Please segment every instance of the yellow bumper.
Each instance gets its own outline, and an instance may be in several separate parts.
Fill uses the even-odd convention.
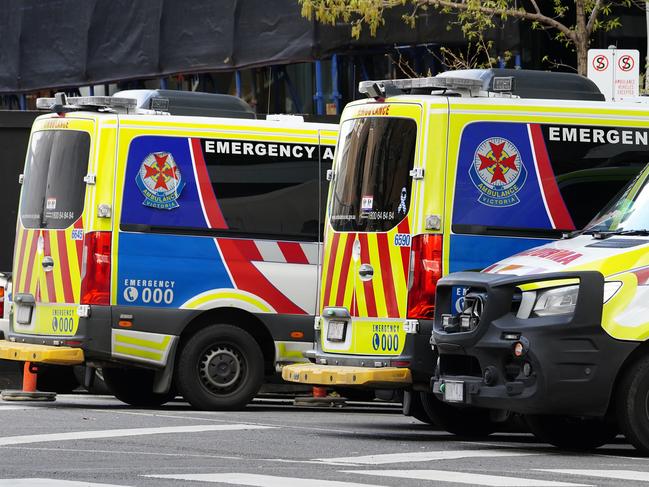
[[[82,349],[78,348],[53,346],[23,343],[17,343],[4,340],[0,340],[0,359],[19,361],[43,363],[62,365],[72,365],[79,364],[84,362],[84,354]]]
[[[360,386],[373,387],[394,386],[406,386],[412,383],[411,371],[406,368],[387,367],[379,368],[340,366],[332,366],[312,364],[303,364],[297,363],[283,367],[282,374],[283,379],[290,382],[319,385]]]

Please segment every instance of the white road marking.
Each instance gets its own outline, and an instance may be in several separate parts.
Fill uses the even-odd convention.
[[[534,469],[539,471],[563,474],[583,476],[598,478],[603,478],[610,479],[649,482],[649,472],[636,471],[630,470],[602,470],[568,469]]]
[[[81,449],[66,448],[65,449],[66,452],[79,452],[97,454],[114,454],[134,456],[146,455],[153,456],[162,456],[188,458],[206,458],[230,460],[242,460],[243,457],[227,455],[210,455],[200,454],[178,453],[168,453],[144,451],[116,450]],[[60,451],[60,448],[30,447],[11,445],[0,447],[0,449],[10,449],[36,451]]]
[[[315,459],[315,461],[330,464],[375,465],[443,460],[451,460],[467,458],[509,457],[534,455],[537,453],[501,449],[499,450],[470,450],[465,450],[432,451],[420,452],[413,452],[369,455],[354,457],[343,457]]]
[[[373,484],[362,484],[349,482],[314,479],[291,477],[285,477],[264,475],[243,473],[216,473],[212,474],[183,474],[161,475],[146,475],[145,477],[209,482],[258,487],[383,487]]]
[[[40,478],[26,478],[18,479],[12,478],[14,479],[0,479],[0,487],[128,487],[130,486],[112,484],[98,483],[52,479]]]
[[[376,470],[352,471],[348,470],[341,473],[391,477],[405,479],[403,478],[422,480],[428,480],[438,482],[450,482],[464,484],[497,487],[516,487],[520,486],[531,487],[591,487],[586,484],[578,484],[537,479],[509,477],[490,475],[468,473],[452,471],[430,470]]]
[[[13,405],[8,405],[0,404],[0,411],[5,410],[23,410],[33,408],[33,406]]]
[[[270,429],[266,426],[262,426],[246,424],[227,424],[223,425],[198,425],[165,427],[120,429],[85,431],[80,431],[61,433],[0,437],[0,446],[70,440],[78,440],[134,436],[149,435],[156,434],[189,433],[215,431],[230,431],[243,430]]]

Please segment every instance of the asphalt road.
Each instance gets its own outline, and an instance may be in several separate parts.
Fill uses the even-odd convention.
[[[592,453],[580,454],[561,452],[538,442],[528,434],[497,434],[480,440],[454,437],[404,416],[393,406],[352,406],[340,409],[296,408],[289,401],[261,400],[239,412],[202,412],[192,410],[186,403],[175,402],[156,410],[134,409],[106,396],[60,395],[55,403],[31,404],[0,402],[0,487],[46,486],[61,487],[244,485],[282,487],[403,487],[419,485],[558,486],[595,485],[649,485],[649,460],[635,455],[635,451],[622,438]]]

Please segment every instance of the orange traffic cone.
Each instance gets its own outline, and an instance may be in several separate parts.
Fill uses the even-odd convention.
[[[345,404],[345,399],[336,393],[328,394],[326,387],[316,386],[312,386],[312,396],[296,396],[293,404],[297,406],[326,407],[343,407]]]
[[[37,391],[37,380],[38,366],[30,362],[25,362],[23,369],[23,386],[22,390],[4,390],[0,395],[1,398],[6,401],[54,401],[56,397],[56,393],[52,392],[45,392]]]

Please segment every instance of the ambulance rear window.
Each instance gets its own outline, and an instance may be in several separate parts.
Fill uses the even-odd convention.
[[[341,128],[338,152],[330,217],[333,228],[338,231],[365,231],[380,232],[390,230],[407,216],[411,196],[409,172],[413,169],[417,130],[416,122],[411,119],[391,117],[368,117],[346,121]]]
[[[36,131],[32,136],[27,155],[20,213],[22,223],[25,228],[37,228],[60,229],[66,228],[79,218],[83,210],[85,184],[83,180],[87,170],[90,145],[90,135],[85,132],[65,130]]]

